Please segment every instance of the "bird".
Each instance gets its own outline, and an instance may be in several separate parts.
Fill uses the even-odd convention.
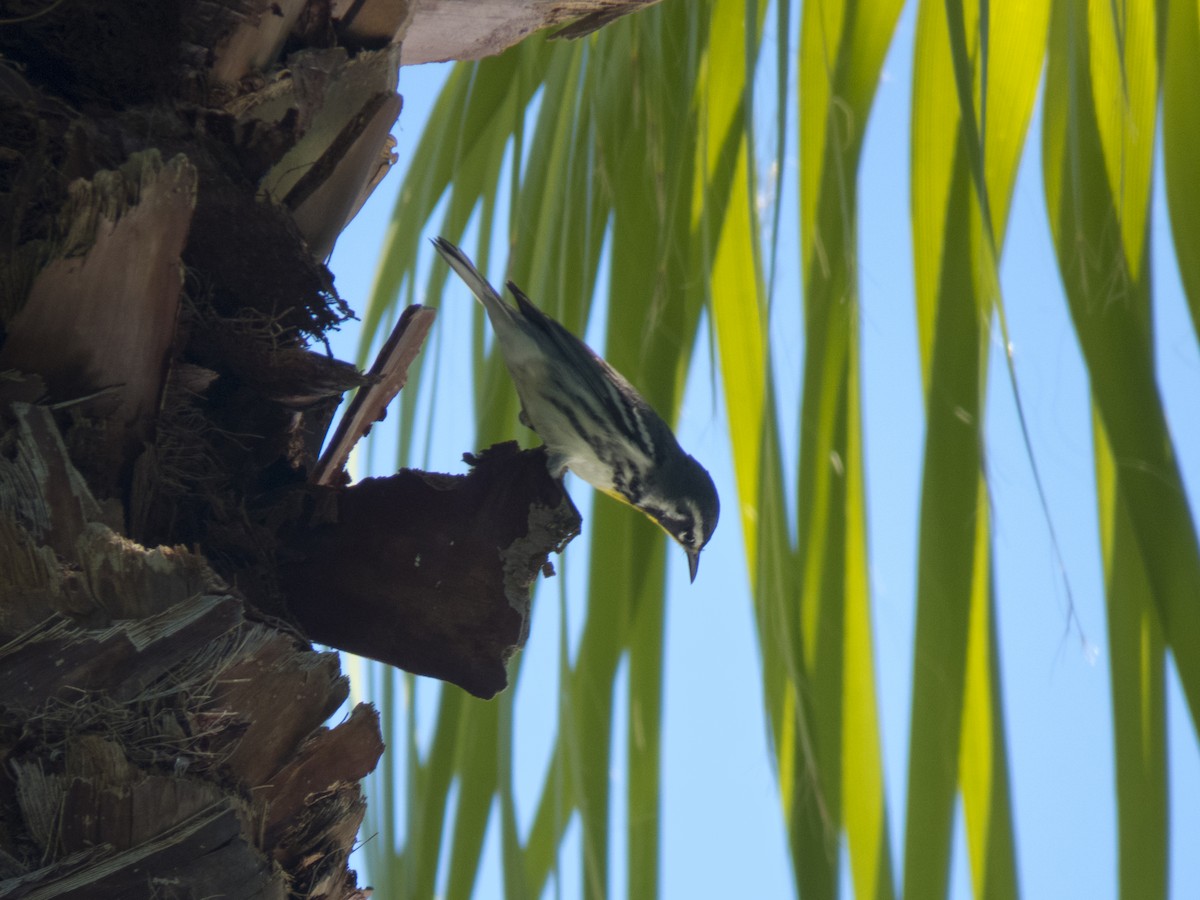
[[[715,530],[719,516],[719,496],[709,472],[680,446],[671,429],[626,379],[574,334],[541,310],[510,280],[506,284],[516,301],[515,307],[504,300],[460,249],[443,237],[431,239],[437,250],[484,307],[522,405],[521,421],[537,433],[547,449],[549,474],[560,480],[568,469],[600,491],[644,513],[681,546],[687,555],[690,581],[695,581],[700,555]]]

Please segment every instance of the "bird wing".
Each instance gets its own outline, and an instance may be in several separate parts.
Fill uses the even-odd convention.
[[[666,449],[654,426],[662,421],[632,385],[608,363],[557,321],[540,310],[511,280],[506,285],[517,301],[517,308],[527,326],[538,331],[548,345],[554,347],[561,363],[570,367],[576,376],[589,390],[591,395],[603,408],[604,417],[613,422],[625,438],[651,460],[659,461]]]

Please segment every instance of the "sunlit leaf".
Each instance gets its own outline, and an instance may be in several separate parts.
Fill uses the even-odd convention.
[[[1005,898],[1019,894],[1004,708],[985,429],[992,328],[1008,340],[1000,270],[1013,191],[1039,84],[1044,78],[1043,168],[1049,224],[1095,403],[1097,490],[1109,617],[1122,897],[1165,896],[1167,848],[1164,665],[1173,660],[1195,721],[1200,717],[1200,549],[1156,382],[1150,317],[1149,216],[1162,51],[1164,160],[1177,255],[1195,320],[1200,320],[1200,189],[1192,159],[1200,127],[1193,100],[1200,32],[1195,3],[1070,0],[1006,4],[961,0],[925,0],[918,6],[910,140],[916,320],[925,410],[906,810],[902,822],[888,816],[877,694],[866,492],[858,251],[860,154],[901,1],[672,0],[627,17],[581,41],[529,39],[501,56],[453,69],[402,184],[365,324],[365,348],[425,279],[423,292],[434,301],[449,285],[422,241],[432,231],[463,243],[497,283],[509,276],[576,334],[602,334],[596,346],[671,421],[679,414],[684,386],[698,365],[720,383],[737,492],[722,496],[726,526],[742,534],[759,643],[764,710],[797,892],[805,898],[839,897],[848,874],[855,897],[944,897],[948,891],[957,810],[961,808],[974,895]],[[391,719],[406,753],[401,817],[385,802],[372,864],[396,850],[389,897],[469,896],[477,880],[486,834],[497,834],[506,896],[541,897],[557,871],[569,823],[578,822],[584,896],[656,897],[660,884],[666,545],[649,521],[600,496],[586,525],[588,570],[585,623],[572,661],[560,592],[557,729],[525,834],[518,825],[512,695],[488,704],[442,689],[426,754],[420,755],[410,678],[404,724]],[[534,438],[517,424],[517,399],[478,309],[472,336],[477,442]],[[771,359],[803,340],[803,375],[799,385],[775,385]],[[401,448],[410,462],[417,396],[435,386],[415,379],[403,399]],[[798,184],[784,192],[789,111],[798,101]],[[772,304],[802,310],[802,335],[769,333]],[[611,847],[616,789],[625,791],[628,826],[623,848]],[[793,201],[800,229],[798,263],[778,235]],[[627,734],[625,778],[613,779],[613,733]],[[802,292],[785,296],[777,270],[798,264]],[[617,849],[627,861],[627,883],[613,883]],[[774,141],[755,113],[773,109]],[[901,833],[903,886],[891,855]],[[779,409],[778,397],[799,394],[800,409]],[[798,417],[799,450],[784,448]],[[511,668],[518,693],[524,684],[519,658]],[[759,171],[761,145],[777,156]],[[693,360],[698,333],[712,343]],[[1015,393],[1016,362],[1003,357]]]

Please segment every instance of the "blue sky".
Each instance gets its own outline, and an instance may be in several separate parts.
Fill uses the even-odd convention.
[[[1045,216],[1040,175],[1039,108],[1016,187],[1002,273],[1019,387],[1049,505],[1049,517],[1038,499],[997,337],[992,354],[986,451],[993,502],[998,626],[1021,888],[1028,897],[1111,897],[1116,895],[1116,840],[1106,627],[1096,516],[1087,381],[1058,278]],[[790,896],[791,879],[759,690],[759,664],[739,530],[730,517],[707,550],[698,583],[689,586],[682,553],[669,554],[663,781],[663,897]],[[909,5],[897,28],[869,126],[860,176],[861,297],[871,583],[890,828],[897,869],[902,863],[916,577],[915,570],[923,417],[914,310],[908,192],[908,123],[915,6]],[[518,821],[525,826],[553,736],[560,594],[571,634],[582,624],[586,544],[580,540],[558,564],[561,576],[540,588],[517,699]],[[1200,355],[1178,282],[1161,188],[1154,198],[1155,325],[1160,342],[1160,382],[1190,497],[1200,494]],[[406,109],[395,129],[401,161],[340,240],[331,263],[339,290],[355,310],[363,310],[401,172],[446,70],[428,65],[400,72]],[[1187,849],[1200,844],[1200,754],[1178,686],[1170,674],[1168,718],[1171,774],[1172,896],[1200,896],[1200,861]],[[698,366],[686,393],[679,438],[709,468],[730,509],[734,491],[726,428],[710,374]],[[462,285],[449,285],[426,353],[436,355],[444,397],[470,396],[469,319],[472,301]],[[803,356],[796,270],[781,271],[771,322],[782,408],[797,409]],[[428,436],[427,468],[459,472],[461,451],[472,448],[473,423],[446,411],[469,408],[460,401],[441,405]],[[623,708],[618,704],[614,742],[614,888],[623,884]],[[792,134],[779,188],[793,214],[781,227],[782,259],[795,260],[795,140]],[[502,896],[497,837],[490,834],[476,896]],[[562,851],[562,897],[579,896],[578,832],[572,828]],[[971,896],[960,823],[951,895]],[[359,332],[351,322],[334,343],[339,356],[353,359]],[[587,523],[592,490],[574,479],[568,486]],[[421,681],[418,712],[428,715],[440,686]],[[373,453],[373,473],[395,470],[390,451]],[[1061,571],[1049,544],[1051,522],[1062,550]],[[1079,628],[1069,618],[1068,582]],[[394,765],[403,748],[391,745]]]

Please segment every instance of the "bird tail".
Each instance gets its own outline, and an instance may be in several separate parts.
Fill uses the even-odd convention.
[[[506,303],[460,248],[446,239],[439,236],[431,239],[433,244],[440,254],[465,283],[484,307],[495,326],[499,317],[501,322],[510,322],[513,316],[513,308]]]

